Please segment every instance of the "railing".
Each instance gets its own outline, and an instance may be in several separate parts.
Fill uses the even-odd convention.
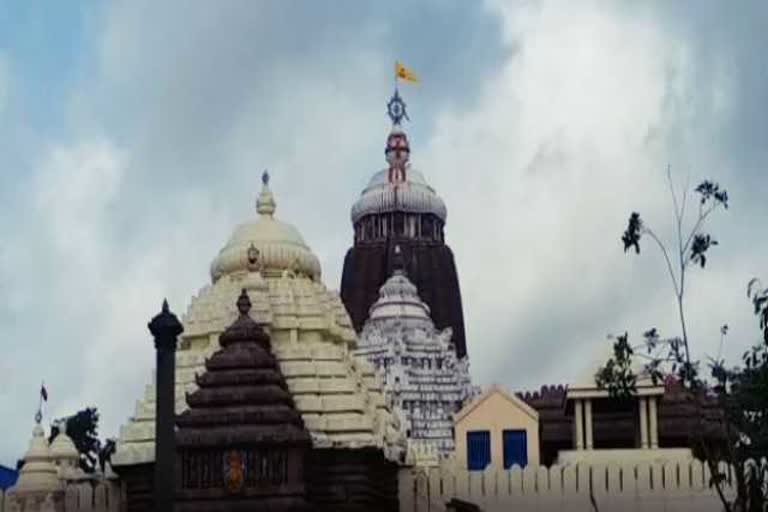
[[[483,511],[532,510],[538,511],[565,510],[577,512],[614,511],[628,512],[657,510],[680,511],[720,512],[722,507],[714,489],[710,487],[710,472],[707,466],[699,461],[663,465],[645,464],[620,466],[580,465],[520,468],[516,466],[509,470],[490,469],[480,472],[472,472],[447,466],[428,468],[403,468],[400,477],[400,511],[405,512],[437,512],[445,510],[445,504],[454,498],[479,505]],[[732,470],[722,462],[719,470],[729,476],[724,485],[727,497],[735,494],[731,484]]]
[[[120,512],[121,490],[119,482],[111,481],[101,481],[94,484],[89,482],[71,483],[66,484],[63,494],[58,498],[62,501],[64,512]],[[0,490],[0,512],[8,512],[12,510],[8,493]],[[36,508],[29,511],[36,512]]]

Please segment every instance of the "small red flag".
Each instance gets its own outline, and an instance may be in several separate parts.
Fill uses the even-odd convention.
[[[46,389],[44,385],[41,386],[41,391],[40,391],[42,399],[47,402],[48,396],[47,390]]]

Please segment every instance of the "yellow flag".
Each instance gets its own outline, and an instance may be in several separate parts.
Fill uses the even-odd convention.
[[[396,61],[395,66],[395,74],[397,79],[401,79],[410,82],[417,83],[419,80],[416,74],[411,70],[407,68],[402,64],[398,61]]]

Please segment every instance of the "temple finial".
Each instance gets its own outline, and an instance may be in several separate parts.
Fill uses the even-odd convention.
[[[261,215],[273,216],[276,208],[276,204],[272,193],[269,187],[269,183],[270,177],[269,172],[265,170],[262,175],[261,182],[262,180],[262,189],[257,200],[257,212]]]
[[[154,316],[148,325],[148,327],[155,340],[155,344],[156,348],[161,348],[171,347],[175,350],[177,342],[177,337],[184,331],[183,326],[176,316],[170,310],[167,299],[164,299],[161,312]]]

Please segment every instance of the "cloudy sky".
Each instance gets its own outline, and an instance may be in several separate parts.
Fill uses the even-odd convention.
[[[721,323],[732,327],[723,353],[735,359],[759,334],[744,291],[751,276],[767,277],[765,236],[768,148],[768,65],[766,61],[768,6],[763,2],[631,2],[357,2],[191,2],[133,0],[106,4],[0,2],[0,418],[0,463],[13,464],[26,448],[41,379],[49,389],[48,419],[94,404],[102,411],[102,434],[114,435],[150,379],[154,350],[145,325],[165,296],[179,314],[208,278],[208,265],[237,223],[252,217],[262,169],[271,169],[280,218],[295,224],[321,259],[326,285],[338,289],[343,256],[352,239],[348,210],[371,174],[383,166],[383,146],[389,125],[383,109],[392,89],[392,62],[401,58],[421,75],[421,85],[403,89],[411,117],[412,160],[447,202],[449,214],[446,236],[456,255],[463,295],[473,377],[481,384],[499,382],[518,390],[565,382],[579,375],[606,343],[606,334],[627,330],[635,339],[649,326],[677,334],[672,291],[661,258],[649,245],[639,258],[623,254],[619,238],[629,212],[636,209],[663,236],[672,239],[671,204],[663,171],[669,163],[680,187],[710,177],[729,189],[732,205],[707,226],[721,244],[713,250],[707,270],[691,273],[687,310],[696,355],[716,354]]]

